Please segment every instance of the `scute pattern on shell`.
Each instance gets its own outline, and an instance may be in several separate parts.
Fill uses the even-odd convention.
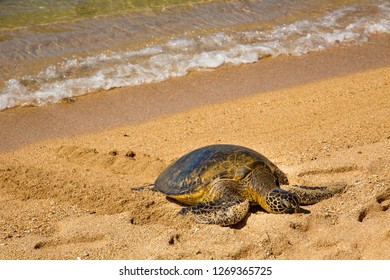
[[[219,144],[221,145],[212,145],[197,149],[181,157],[165,169],[156,180],[155,184],[155,188],[167,195],[176,195],[196,192],[209,184],[216,179],[229,179],[237,181],[241,180],[256,167],[260,165],[270,169],[274,173],[278,168],[264,156],[257,152],[248,148],[240,146]]]

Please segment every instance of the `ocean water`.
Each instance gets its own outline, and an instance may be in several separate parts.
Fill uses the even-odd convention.
[[[115,0],[0,0],[0,110],[21,106],[42,106],[58,102],[64,99],[119,87],[132,86],[163,81],[173,77],[183,76],[192,71],[212,70],[227,64],[236,65],[255,62],[266,57],[276,57],[282,55],[304,55],[310,52],[325,50],[340,45],[354,45],[366,43],[373,34],[390,33],[390,1],[378,0],[365,1],[291,0],[211,0],[207,1],[185,0]]]

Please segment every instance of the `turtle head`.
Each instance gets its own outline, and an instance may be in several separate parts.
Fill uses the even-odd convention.
[[[300,201],[298,196],[294,194],[284,190],[280,189],[275,189],[269,193],[268,194],[266,198],[266,201],[268,208],[267,210],[271,213],[288,213],[286,214],[298,213],[300,208]]]

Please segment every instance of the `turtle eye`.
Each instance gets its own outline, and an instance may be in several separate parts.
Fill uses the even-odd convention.
[[[296,195],[289,193],[286,197],[281,200],[281,204],[285,207],[286,211],[284,212],[289,213],[295,213],[299,211],[299,207],[300,203],[299,204],[299,199]]]
[[[283,209],[283,213],[291,214],[296,213],[299,208],[299,206],[294,199],[295,198],[289,197],[288,198],[282,199],[281,200],[281,205]]]
[[[292,205],[288,199],[281,199],[281,205],[282,207],[287,209],[292,208]]]

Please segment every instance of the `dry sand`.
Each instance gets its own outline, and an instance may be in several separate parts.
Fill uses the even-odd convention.
[[[209,73],[193,73],[187,77],[164,83],[142,87],[138,90],[154,88],[163,91],[175,91],[175,86],[207,80],[210,92],[221,92],[216,80],[228,85],[232,74],[247,86],[239,88],[236,83],[231,85],[233,93],[227,101],[220,98],[194,106],[182,106],[174,112],[164,111],[164,106],[155,109],[162,114],[147,114],[151,106],[139,109],[149,118],[107,124],[113,128],[66,138],[39,140],[39,127],[44,130],[45,122],[35,118],[35,133],[28,134],[28,128],[20,132],[21,143],[2,134],[3,143],[0,163],[0,259],[137,259],[390,259],[390,64],[383,65],[367,62],[345,61],[345,65],[369,65],[358,70],[328,75],[326,60],[323,66],[316,64],[321,56],[338,55],[331,51],[300,58],[280,58],[290,70],[301,64],[320,73],[317,78],[278,88],[261,90],[257,88],[259,73],[247,72],[255,66],[232,67]],[[177,216],[180,206],[168,201],[161,193],[132,191],[131,188],[154,182],[159,173],[171,162],[192,149],[212,143],[232,143],[247,146],[264,154],[286,172],[291,183],[310,185],[348,184],[349,188],[343,193],[311,206],[304,207],[310,214],[272,215],[254,207],[244,221],[233,227],[196,224],[185,217]],[[0,112],[0,117],[37,115],[48,110],[69,110],[83,104],[94,104],[104,97],[98,95],[79,99],[75,103],[54,105],[47,108],[24,108]],[[192,88],[187,87],[188,94],[177,103],[184,104],[194,99]],[[100,115],[89,116],[89,125],[99,127]],[[52,132],[41,139],[72,135]],[[359,53],[363,47],[352,48]],[[380,42],[389,42],[388,36]],[[80,124],[85,115],[80,114]]]

